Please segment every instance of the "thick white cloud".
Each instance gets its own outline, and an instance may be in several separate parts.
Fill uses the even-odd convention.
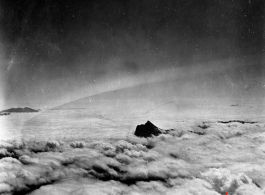
[[[265,141],[263,125],[234,123],[227,124],[208,122],[206,126],[201,126],[207,123],[186,124],[187,129],[172,131],[167,134],[151,138],[135,138],[126,140],[70,141],[58,141],[54,140],[42,141],[0,142],[0,154],[2,158],[0,162],[0,193],[9,194],[22,191],[26,193],[37,195],[50,194],[123,194],[127,195],[138,194],[149,194],[218,195],[227,193],[237,195],[264,194],[265,184],[265,161],[263,157]],[[253,131],[253,135],[249,133],[249,129]]]
[[[7,194],[10,192],[12,192],[13,188],[8,184],[4,183],[0,183],[0,193]]]

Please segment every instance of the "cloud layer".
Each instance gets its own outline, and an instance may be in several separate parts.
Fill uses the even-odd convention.
[[[63,141],[50,140],[46,141],[13,141],[0,143],[0,194],[31,194],[35,195],[56,194],[122,194],[126,195],[145,194],[174,194],[197,195],[201,194],[212,195],[228,194],[239,195],[255,194],[260,195],[264,194],[265,181],[264,172],[265,163],[264,158],[264,123],[243,124],[238,122],[221,123],[208,121],[201,124],[193,123],[184,129],[177,129],[161,135],[147,139],[130,136],[125,140]]]

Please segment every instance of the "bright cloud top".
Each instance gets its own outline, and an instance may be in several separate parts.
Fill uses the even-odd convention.
[[[264,146],[257,143],[265,143],[263,128],[265,123],[241,123],[237,121],[219,122],[190,123],[190,127],[176,129],[165,134],[150,138],[137,138],[131,135],[127,140],[75,141],[58,141],[54,140],[42,141],[17,141],[0,143],[0,153],[1,157],[0,164],[0,192],[4,194],[12,194],[17,193],[38,195],[49,194],[133,194],[175,194],[192,195],[196,194],[217,195],[223,194],[244,195],[253,194],[260,195],[264,194],[265,181],[264,162]]]

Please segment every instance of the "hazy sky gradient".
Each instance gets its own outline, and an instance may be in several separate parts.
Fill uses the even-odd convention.
[[[264,0],[229,0],[225,1],[213,0],[183,0],[179,1],[169,0],[156,0],[150,1],[146,0],[80,1],[66,0],[62,1],[42,0],[37,1],[23,0],[2,0],[0,5],[1,46],[0,44],[1,70],[1,107],[28,106],[38,108],[51,107],[90,95],[119,88],[151,82],[172,79],[179,79],[179,85],[189,82],[199,89],[206,85],[207,94],[218,93],[218,90],[213,90],[213,83],[218,83],[221,92],[228,84],[236,86],[235,90],[241,93],[259,97],[264,95],[264,62],[263,58],[264,48]],[[202,77],[208,77],[206,84],[204,80],[199,82],[195,75]],[[218,77],[209,77],[211,70],[214,74],[219,71]],[[200,74],[192,74],[193,70],[201,70]],[[255,89],[246,93],[253,85]]]

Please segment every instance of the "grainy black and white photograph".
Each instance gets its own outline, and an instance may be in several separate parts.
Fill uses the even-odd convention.
[[[265,195],[265,0],[33,0],[0,0],[0,195]]]

